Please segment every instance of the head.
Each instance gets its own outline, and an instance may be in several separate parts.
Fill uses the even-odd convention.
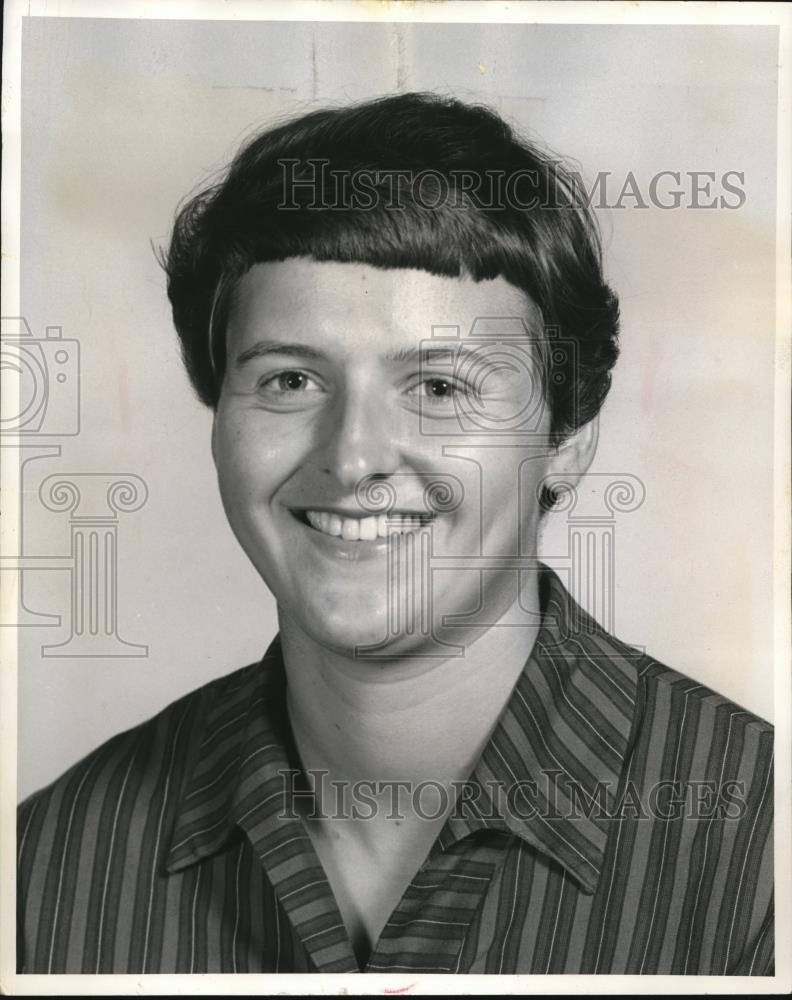
[[[524,555],[543,511],[552,506],[552,494],[543,484],[548,473],[581,474],[591,459],[596,439],[596,418],[610,385],[610,372],[617,356],[618,302],[603,279],[598,232],[575,179],[560,163],[521,138],[492,110],[430,95],[406,94],[339,109],[317,111],[258,134],[240,150],[222,181],[192,198],[179,212],[165,263],[173,314],[189,376],[200,399],[215,411],[213,449],[228,517],[243,546],[284,606],[305,598],[289,585],[279,586],[287,523],[262,522],[254,510],[263,495],[306,521],[321,504],[344,513],[364,480],[404,487],[410,496],[401,513],[417,515],[415,493],[434,474],[456,480],[478,506],[479,553],[492,515],[501,520],[510,491],[524,493],[496,547]],[[482,353],[475,406],[487,406],[497,425],[461,428],[438,415],[439,379],[449,371],[449,348],[439,370],[427,371],[428,342],[439,327],[454,328]],[[485,494],[495,479],[490,432],[509,427],[509,473],[491,499],[498,508],[484,512]],[[391,404],[411,376],[402,362],[421,363],[421,386],[434,385],[431,409],[406,390]],[[476,547],[470,535],[460,550],[434,519],[434,550],[468,556]],[[322,612],[330,621],[365,578],[357,571]],[[538,398],[542,405],[519,431],[507,422],[520,408],[520,394]],[[255,478],[261,462],[282,478],[266,487]],[[270,451],[285,446],[295,460],[284,463]],[[298,352],[278,354],[271,346],[286,342]],[[477,485],[462,472],[475,464]],[[529,490],[517,488],[527,466]],[[264,405],[259,386],[269,385]]]

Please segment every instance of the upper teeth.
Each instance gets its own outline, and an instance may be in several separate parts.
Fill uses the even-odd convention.
[[[430,515],[383,514],[359,518],[343,517],[329,512],[307,510],[305,514],[310,524],[321,532],[341,537],[345,540],[371,540],[388,537],[389,532],[397,531],[401,532],[412,531],[428,523],[431,519]]]

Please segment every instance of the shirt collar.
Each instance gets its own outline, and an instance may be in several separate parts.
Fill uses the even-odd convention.
[[[588,892],[595,891],[601,873],[611,812],[617,799],[634,721],[637,689],[636,651],[609,635],[575,603],[554,571],[542,565],[539,580],[542,620],[531,654],[467,785],[475,793],[448,821],[438,840],[441,848],[479,829],[495,829],[516,835],[560,864]],[[290,781],[282,773],[298,767],[287,721],[284,672],[280,643],[276,636],[262,660],[206,687],[195,759],[178,808],[166,863],[167,871],[174,872],[220,850],[240,826],[251,835],[250,816],[255,816],[255,839],[263,845],[268,835],[282,835]],[[300,822],[292,818],[294,836],[306,836]]]
[[[174,872],[220,850],[244,819],[251,791],[277,779],[283,784],[282,770],[295,767],[290,758],[290,740],[285,703],[285,677],[279,638],[275,637],[261,661],[210,684],[205,690],[204,707],[198,722],[200,739],[177,812],[166,863],[168,872]],[[272,800],[274,817],[281,812],[283,803]]]
[[[541,625],[529,658],[468,783],[472,793],[468,807],[456,809],[440,838],[443,847],[477,829],[499,829],[516,835],[559,863],[589,894],[596,890],[603,865],[606,842],[621,787],[636,714],[638,652],[608,634],[575,603],[554,571],[542,565],[539,578]]]
[[[272,887],[316,968],[331,972],[354,972],[359,970],[335,898],[302,821],[294,811],[292,792],[297,756],[292,744],[286,713],[284,669],[280,644],[276,637],[261,662],[229,676],[207,688],[202,738],[178,811],[165,865],[167,872],[174,873],[221,850],[233,838],[244,834],[266,872]]]

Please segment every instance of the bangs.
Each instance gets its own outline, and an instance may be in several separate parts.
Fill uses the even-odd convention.
[[[545,350],[554,431],[560,438],[595,415],[607,393],[618,350],[618,302],[603,277],[598,229],[581,184],[560,161],[517,135],[495,112],[485,108],[427,94],[401,94],[341,109],[317,111],[258,134],[238,152],[223,180],[192,197],[177,214],[170,246],[162,261],[168,276],[168,293],[187,371],[201,401],[216,407],[225,369],[225,326],[235,285],[254,264],[300,258],[367,265],[384,269],[413,269],[444,277],[470,277],[476,282],[501,277],[525,294],[539,310],[543,324],[567,341],[566,361],[555,362],[556,351]]]

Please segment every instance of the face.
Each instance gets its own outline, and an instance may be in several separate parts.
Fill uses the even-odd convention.
[[[537,487],[542,476],[581,464],[576,448],[558,451],[546,445],[550,419],[538,390],[534,335],[542,335],[538,308],[503,278],[486,281],[299,258],[253,266],[236,288],[227,326],[227,367],[213,429],[212,445],[224,507],[238,540],[278,601],[281,619],[323,647],[349,656],[373,646],[379,655],[423,655],[438,648],[437,641],[463,642],[481,631],[448,625],[446,616],[474,611],[484,601],[485,614],[499,617],[515,602],[517,573],[497,561],[535,553],[538,520]],[[491,558],[483,572],[480,556]],[[509,433],[519,426],[531,433]]]

